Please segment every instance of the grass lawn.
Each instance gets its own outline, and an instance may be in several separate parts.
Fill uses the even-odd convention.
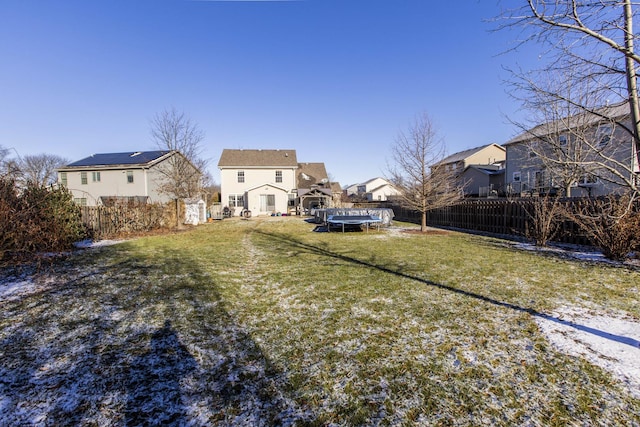
[[[640,425],[640,402],[612,374],[582,359],[557,352],[537,326],[536,317],[565,305],[640,319],[638,292],[640,271],[602,264],[598,265],[518,250],[497,239],[454,233],[423,235],[382,230],[357,233],[314,233],[314,226],[294,217],[223,220],[177,234],[142,238],[69,256],[38,272],[5,272],[0,282],[25,289],[0,296],[0,424],[7,425],[501,425]]]

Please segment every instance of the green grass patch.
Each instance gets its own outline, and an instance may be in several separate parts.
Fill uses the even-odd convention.
[[[585,263],[517,250],[501,240],[457,233],[422,235],[371,231],[367,233],[319,233],[299,218],[224,220],[176,234],[143,238],[73,256],[29,280],[40,281],[42,290],[0,302],[0,376],[0,419],[19,423],[43,417],[50,423],[143,423],[145,414],[173,422],[270,425],[497,425],[638,424],[640,403],[606,372],[581,359],[558,353],[538,330],[534,317],[568,303],[640,318],[637,291],[639,271]]]

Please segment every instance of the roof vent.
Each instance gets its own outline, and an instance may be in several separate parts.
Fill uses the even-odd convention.
[[[143,153],[141,152],[137,151],[139,152],[134,152],[134,153],[130,155],[130,157],[134,157],[139,155]]]

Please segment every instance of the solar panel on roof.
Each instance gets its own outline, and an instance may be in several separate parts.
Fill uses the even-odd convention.
[[[120,165],[126,165],[145,164],[155,160],[169,153],[169,151],[148,151],[146,152],[107,153],[102,153],[96,154],[72,163],[68,165],[69,167],[84,166],[97,166]]]

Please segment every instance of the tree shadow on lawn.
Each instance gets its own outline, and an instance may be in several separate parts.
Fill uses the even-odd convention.
[[[148,350],[129,364],[127,376],[126,374],[127,400],[125,419],[127,425],[148,425],[152,424],[171,425],[184,425],[187,421],[184,405],[182,401],[181,380],[193,375],[198,369],[198,364],[188,350],[180,340],[170,321],[166,320],[164,326],[153,333]]]
[[[401,271],[392,269],[388,267],[341,254],[294,239],[289,235],[284,235],[258,230],[256,232],[276,240],[280,242],[280,244],[290,246],[296,249],[322,256],[336,259],[365,267],[371,268],[406,279],[409,279],[429,286],[448,291],[467,297],[469,297],[495,306],[529,314],[533,316],[559,324],[609,340],[636,348],[640,348],[640,341],[630,337],[614,334],[584,325],[561,319],[555,316],[549,315],[529,307],[525,307],[515,304],[499,300],[480,294],[439,283],[426,279],[410,275]]]
[[[0,331],[0,425],[77,425],[81,424],[112,425],[213,425],[217,424],[280,425],[306,421],[313,418],[309,410],[301,409],[291,396],[294,392],[285,374],[277,370],[259,346],[228,312],[212,278],[198,268],[198,260],[168,249],[138,260],[133,252],[129,260],[114,263],[108,254],[91,260],[91,274],[76,275],[48,290],[13,301],[0,301],[2,331]],[[186,306],[192,311],[188,319],[181,312]]]

